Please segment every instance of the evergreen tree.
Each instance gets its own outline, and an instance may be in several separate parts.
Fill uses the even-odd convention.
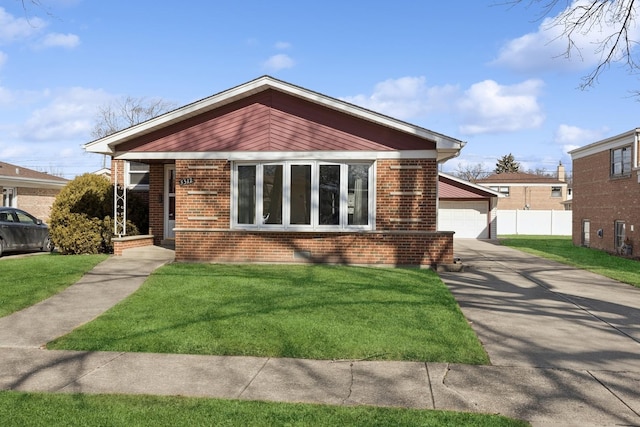
[[[502,157],[497,161],[496,166],[495,173],[499,174],[502,173],[516,173],[520,171],[520,163],[516,162],[513,155],[510,153]]]

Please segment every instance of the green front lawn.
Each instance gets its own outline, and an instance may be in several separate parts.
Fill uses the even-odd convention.
[[[136,293],[94,321],[49,344],[48,348],[57,349],[120,351],[329,359],[406,360],[476,364],[488,364],[488,357],[448,289],[432,270],[352,267],[317,265],[221,265],[176,263],[157,269]]]
[[[96,265],[108,257],[104,255],[87,255],[65,256],[54,254],[44,254],[20,258],[0,259],[0,317],[2,317],[37,303],[59,292],[79,280],[82,276]]]
[[[205,399],[201,398],[109,395],[51,394],[0,392],[0,417],[3,426],[87,426],[190,426],[339,426],[468,426],[489,427],[526,426],[530,424],[500,416],[442,411],[368,407],[364,406],[354,407]]]
[[[576,246],[572,242],[571,237],[559,236],[501,236],[500,241],[502,245],[509,246],[539,256],[599,274],[640,288],[640,262],[636,260],[615,256],[600,250]]]

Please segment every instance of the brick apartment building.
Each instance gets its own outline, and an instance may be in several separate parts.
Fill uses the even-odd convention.
[[[640,252],[640,175],[638,147],[640,135],[640,129],[636,128],[616,136],[595,142],[570,152],[573,163],[573,243],[604,250],[609,252],[637,256]]]
[[[270,77],[264,76],[85,145],[86,151],[110,155],[112,159],[112,177],[116,184],[148,191],[150,227],[154,245],[169,240],[175,241],[176,260],[226,262],[320,262],[387,265],[432,265],[453,263],[453,231],[437,231],[438,164],[458,154],[463,142]]]

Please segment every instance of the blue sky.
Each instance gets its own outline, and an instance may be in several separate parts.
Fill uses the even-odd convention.
[[[640,81],[619,65],[613,65],[591,90],[578,90],[581,78],[592,71],[600,58],[593,45],[597,32],[577,39],[582,53],[567,59],[561,56],[566,46],[539,16],[539,9],[503,5],[504,0],[420,1],[250,1],[218,2],[195,0],[185,2],[58,0],[41,0],[43,8],[27,4],[26,11],[19,0],[0,0],[0,160],[70,178],[102,167],[102,156],[84,153],[81,146],[90,141],[98,107],[123,96],[161,98],[179,107],[266,74],[333,97],[339,98],[468,142],[459,157],[443,165],[444,172],[452,172],[460,165],[482,163],[487,170],[493,169],[498,158],[511,152],[524,168],[554,171],[561,160],[571,170],[569,150],[637,127],[640,104],[630,91],[640,89]]]

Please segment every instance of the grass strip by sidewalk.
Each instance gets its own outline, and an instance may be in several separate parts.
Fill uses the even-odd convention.
[[[37,303],[59,292],[78,281],[85,273],[89,271],[99,263],[107,258],[107,255],[74,255],[64,256],[57,254],[41,254],[22,258],[6,259],[0,260],[0,317],[2,317]]]
[[[501,244],[542,257],[589,271],[635,286],[640,288],[640,261],[613,255],[597,249],[574,246],[570,237],[562,236],[500,236]]]
[[[478,364],[488,364],[487,355],[459,309],[456,301],[437,275],[432,270],[311,265],[240,265],[172,264],[159,268],[136,293],[92,322],[49,344],[49,349],[64,349],[303,358],[314,359],[345,359],[400,360]]]
[[[54,394],[0,392],[0,416],[3,426],[107,426],[206,426],[329,426],[466,426],[489,427],[522,427],[530,424],[497,415],[476,414],[457,412],[405,409],[398,408],[358,407],[220,400],[199,398],[109,395]]]

